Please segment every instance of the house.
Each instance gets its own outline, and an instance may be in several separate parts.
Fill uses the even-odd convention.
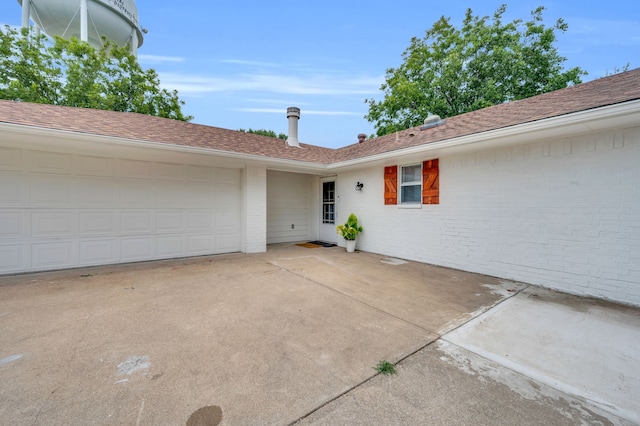
[[[298,144],[296,134],[289,142],[247,133],[136,114],[0,101],[0,274],[5,274],[233,252],[265,252],[268,244],[321,239],[344,244],[335,233],[335,226],[356,212],[365,230],[357,242],[361,250],[516,280],[578,294],[598,297],[640,306],[640,68],[535,97],[486,108],[337,149]],[[290,129],[297,125],[295,113],[289,115]]]

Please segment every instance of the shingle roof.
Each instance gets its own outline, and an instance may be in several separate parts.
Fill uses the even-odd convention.
[[[640,99],[640,68],[560,90],[447,118],[444,124],[422,132],[416,127],[337,149],[325,148],[301,143],[301,148],[288,147],[284,141],[273,138],[214,127],[137,114],[7,101],[0,101],[0,122],[20,125],[129,139],[219,150],[243,154],[251,154],[274,158],[326,164],[355,159],[416,146],[484,132],[619,103]]]
[[[444,119],[446,123],[421,132],[419,126],[373,139],[365,142],[338,149],[333,161],[344,161],[397,150],[513,126],[620,103],[640,99],[640,68],[525,99],[498,105]]]
[[[41,128],[67,131],[144,141],[212,149],[244,154],[250,154],[275,158],[314,162],[322,164],[330,163],[335,150],[306,144],[300,144],[301,148],[288,147],[285,141],[275,138],[237,131],[145,115],[136,113],[120,112],[9,101],[0,101],[0,122],[30,126]]]

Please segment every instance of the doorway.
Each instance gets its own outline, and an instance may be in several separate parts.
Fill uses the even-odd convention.
[[[336,185],[335,178],[327,178],[321,180],[321,204],[319,238],[321,241],[328,242],[337,242],[336,226],[335,222],[336,218]]]

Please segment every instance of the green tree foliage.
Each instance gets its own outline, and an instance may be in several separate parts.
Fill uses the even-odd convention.
[[[474,16],[471,9],[467,9],[461,28],[453,27],[449,18],[441,17],[426,33],[424,38],[412,38],[410,45],[402,54],[403,62],[399,68],[391,68],[386,71],[386,81],[381,87],[385,98],[381,101],[367,99],[369,111],[365,118],[374,124],[378,136],[419,125],[429,113],[449,117],[497,104],[529,97],[580,83],[580,76],[587,73],[578,67],[563,71],[562,63],[567,59],[559,55],[555,46],[557,33],[566,31],[569,27],[561,18],[551,27],[544,27],[542,14],[545,8],[539,7],[531,12],[532,19],[526,23],[519,19],[503,24],[502,17],[506,10],[506,4],[497,9],[492,18]]]
[[[193,117],[183,115],[181,108],[184,103],[179,97],[176,90],[171,91],[161,88],[157,73],[153,69],[143,70],[127,47],[117,47],[105,41],[104,46],[98,50],[86,43],[73,38],[69,40],[56,37],[52,41],[47,37],[25,29],[17,30],[5,25],[4,31],[0,28],[0,99],[109,110],[134,112],[184,121],[190,121]]]
[[[264,136],[267,136],[284,140],[287,140],[287,135],[283,133],[280,133],[276,134],[276,132],[271,130],[261,129],[257,129],[255,130],[250,128],[247,130],[241,128],[239,131],[242,132],[256,134]]]

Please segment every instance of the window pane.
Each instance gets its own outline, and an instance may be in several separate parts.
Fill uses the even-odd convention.
[[[324,182],[323,185],[323,201],[326,202],[332,202],[334,201],[335,193],[335,182]]]
[[[401,187],[401,203],[421,203],[421,185],[407,185]]]
[[[322,210],[322,223],[327,224],[335,224],[335,182],[331,181],[332,182],[323,182],[322,189],[322,197],[323,201]]]
[[[421,165],[414,165],[412,166],[406,166],[402,167],[402,183],[411,182],[421,182]]]
[[[335,223],[335,221],[334,204],[323,204],[323,223],[327,224],[331,224]]]

